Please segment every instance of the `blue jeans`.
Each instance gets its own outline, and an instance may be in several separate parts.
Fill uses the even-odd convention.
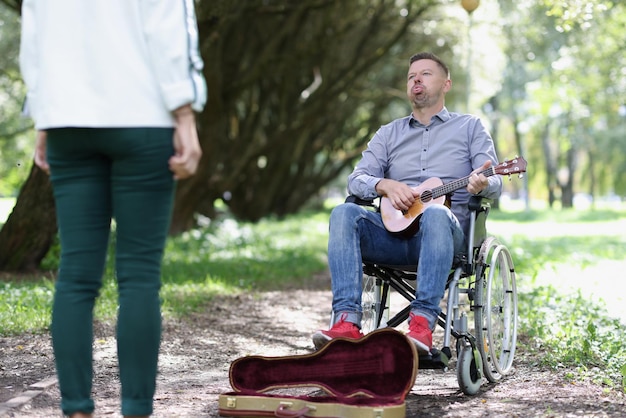
[[[415,300],[411,302],[411,312],[428,320],[431,330],[435,327],[437,317],[441,311],[439,305],[445,291],[445,287],[455,255],[464,251],[465,237],[457,219],[445,205],[435,205],[427,207],[419,220],[419,229],[417,234],[408,239],[390,234],[382,224],[381,214],[352,203],[345,203],[334,208],[330,217],[330,230],[328,248],[328,260],[332,284],[333,301],[332,305],[335,321],[341,318],[360,326],[362,315],[361,301],[363,268],[362,261],[384,264],[407,266],[416,264],[418,274]]]

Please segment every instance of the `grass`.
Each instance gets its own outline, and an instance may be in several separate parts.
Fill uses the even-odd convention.
[[[535,211],[512,213],[494,211],[490,214],[488,228],[491,233],[500,236],[512,253],[518,275],[520,327],[524,342],[524,349],[534,355],[539,364],[555,369],[567,369],[566,376],[573,380],[587,380],[626,392],[626,345],[622,330],[626,322],[625,300],[617,289],[622,287],[618,282],[625,267],[626,237],[622,234],[626,229],[626,210],[602,210],[593,211]]]
[[[162,271],[163,284],[161,294],[164,317],[180,317],[203,308],[217,295],[232,295],[243,292],[302,286],[313,273],[324,270],[326,266],[326,254],[328,210],[315,213],[303,213],[280,221],[267,219],[255,224],[239,223],[229,219],[218,222],[205,221],[204,225],[167,241]],[[0,335],[13,335],[28,332],[38,333],[46,331],[49,325],[53,292],[52,273],[43,275],[7,277],[0,281]],[[114,321],[117,309],[117,291],[114,273],[113,249],[115,244],[115,234],[113,233],[101,291],[95,307],[95,318],[103,322]],[[54,271],[58,265],[58,245],[55,245],[41,264]]]
[[[256,224],[238,223],[228,219],[218,224],[192,230],[168,242],[163,267],[163,291],[164,311],[178,316],[202,307],[216,294],[232,294],[243,291],[275,289],[285,286],[296,287],[305,282],[312,273],[325,269],[328,212],[298,214],[281,221],[266,219]]]
[[[564,370],[572,380],[590,380],[605,385],[608,390],[616,387],[626,391],[626,342],[621,338],[624,318],[617,319],[612,308],[625,305],[621,300],[607,306],[606,299],[619,296],[615,290],[624,268],[626,209],[591,211],[492,211],[488,223],[489,233],[501,238],[513,254],[518,278],[521,346],[541,366]],[[168,240],[163,266],[163,311],[165,317],[180,317],[202,309],[216,296],[302,286],[313,273],[325,270],[328,210],[294,215],[282,220],[267,219],[255,224],[241,223],[228,219],[219,222],[201,221],[203,225],[180,236]],[[0,336],[29,332],[46,332],[49,322],[53,283],[49,275],[0,280]],[[108,260],[102,293],[97,302],[96,317],[99,321],[113,321],[116,314],[116,288],[113,276],[113,262]],[[45,262],[54,268],[58,256],[58,247]],[[609,266],[608,274],[598,274],[598,267]],[[588,291],[590,282],[594,285],[593,292]]]

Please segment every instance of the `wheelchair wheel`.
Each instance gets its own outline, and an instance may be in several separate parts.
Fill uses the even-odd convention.
[[[489,237],[483,243],[480,250],[476,271],[476,283],[474,319],[477,344],[483,360],[485,377],[491,382],[496,382],[503,376],[511,372],[515,351],[517,335],[517,293],[515,275],[512,259],[508,249],[493,237]]]
[[[475,395],[478,391],[482,383],[482,378],[481,369],[483,368],[481,354],[475,351],[467,341],[462,341],[459,347],[459,351],[457,357],[457,363],[456,367],[458,384],[463,393],[467,395]]]
[[[363,333],[366,334],[378,328],[385,327],[389,318],[389,300],[385,301],[382,301],[382,295],[380,279],[374,276],[365,274],[363,277],[363,284],[362,299],[361,303],[362,307],[362,313],[361,328]],[[381,310],[383,311],[381,322],[378,324],[378,320]]]

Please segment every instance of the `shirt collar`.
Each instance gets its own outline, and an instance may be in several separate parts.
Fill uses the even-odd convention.
[[[451,117],[449,112],[445,106],[444,106],[440,112],[439,112],[431,118],[431,122],[433,122],[436,118],[440,120],[441,122],[445,122],[449,120]],[[423,126],[418,120],[413,117],[412,113],[411,113],[408,118],[408,124],[411,126]]]

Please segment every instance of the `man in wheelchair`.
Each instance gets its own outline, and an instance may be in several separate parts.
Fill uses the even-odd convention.
[[[328,257],[333,297],[332,307],[333,319],[330,329],[317,331],[312,337],[315,347],[319,349],[332,339],[339,337],[355,339],[361,337],[363,262],[418,268],[415,297],[410,306],[408,338],[413,342],[420,354],[428,353],[432,347],[432,333],[435,327],[449,274],[455,257],[464,251],[470,215],[468,205],[471,194],[493,199],[501,195],[502,183],[500,176],[484,176],[487,169],[498,162],[491,136],[476,116],[449,112],[444,104],[445,95],[452,86],[448,68],[436,55],[424,52],[412,56],[409,61],[406,92],[413,111],[409,116],[395,120],[379,129],[369,143],[361,159],[348,179],[348,192],[355,197],[369,202],[381,196],[380,212],[354,203],[344,203],[333,209],[330,219]],[[446,186],[455,183],[455,189]]]

